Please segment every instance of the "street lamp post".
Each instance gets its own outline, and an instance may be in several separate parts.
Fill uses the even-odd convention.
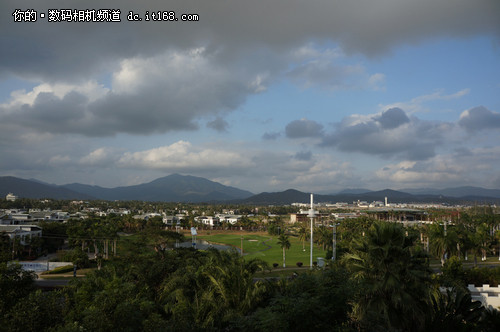
[[[313,267],[313,228],[314,222],[315,212],[313,208],[313,195],[311,192],[310,199],[310,207],[308,215],[309,219],[310,217],[311,224],[310,243],[310,269],[314,268]]]

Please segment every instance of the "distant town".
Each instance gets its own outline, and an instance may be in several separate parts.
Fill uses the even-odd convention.
[[[329,325],[349,327],[345,331],[370,331],[374,327],[399,326],[398,330],[421,331],[441,326],[443,313],[457,324],[481,331],[494,325],[500,306],[500,209],[497,205],[472,201],[461,204],[418,202],[392,202],[390,195],[377,200],[354,199],[348,202],[325,202],[325,196],[302,193],[294,190],[277,193],[254,195],[249,201],[179,202],[130,200],[27,198],[13,190],[0,199],[0,290],[7,295],[0,304],[16,303],[3,317],[19,317],[6,323],[9,329],[20,320],[18,306],[28,306],[34,318],[29,322],[39,330],[66,329],[77,326],[90,330],[104,330],[84,308],[94,307],[103,312],[119,312],[124,304],[140,315],[130,322],[127,315],[106,314],[103,320],[107,327],[120,326],[124,318],[134,330],[153,330],[173,324],[180,330],[192,330],[191,323],[214,330],[248,331],[248,320],[266,327],[265,315],[287,317],[298,296],[308,293],[308,302],[300,306],[300,310],[315,310],[319,307],[328,308],[319,315],[319,326]],[[393,306],[392,295],[401,293],[422,304],[411,303],[407,308],[394,309],[409,317],[397,322],[386,320],[376,323],[355,314],[354,305],[363,306],[379,315],[379,304],[364,303],[365,298],[383,298],[382,306]],[[198,293],[210,309],[202,309],[192,304],[197,302]],[[218,316],[215,321],[208,317],[195,318],[201,311]],[[56,319],[48,323],[42,318],[46,309]],[[456,314],[457,310],[476,313],[465,318]],[[389,277],[396,286],[377,285]],[[412,316],[418,306],[425,308],[420,317]],[[220,314],[215,308],[216,303],[231,314]],[[155,319],[155,329],[143,328]],[[297,197],[296,202],[276,204]],[[7,289],[19,289],[17,294],[8,293]],[[411,327],[415,320],[420,321],[417,329]],[[225,296],[234,297],[231,301],[223,300]],[[324,201],[315,203],[316,195]],[[288,304],[275,305],[286,300]],[[142,304],[134,303],[138,297]],[[398,192],[384,191],[377,194]]]

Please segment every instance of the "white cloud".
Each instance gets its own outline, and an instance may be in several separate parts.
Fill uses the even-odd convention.
[[[277,190],[282,190],[292,188],[307,192],[326,192],[331,193],[357,181],[354,167],[348,162],[338,162],[335,157],[329,154],[314,154],[314,156],[309,162],[297,160],[291,160],[286,167],[281,168],[282,171],[271,176],[270,184]]]
[[[250,159],[243,154],[227,150],[219,149],[196,147],[189,142],[185,141],[179,141],[170,145],[143,151],[135,152],[127,152],[119,159],[118,164],[122,167],[126,167],[148,169],[157,169],[169,172],[189,172],[214,169],[220,170],[238,168],[249,168],[254,166]]]
[[[443,154],[437,155],[429,160],[421,161],[403,161],[393,164],[389,164],[373,172],[377,181],[387,184],[388,187],[429,187],[440,188],[464,185],[482,186],[488,188],[493,185],[492,181],[498,177],[497,166],[500,161],[500,147],[493,147],[489,148],[476,148],[468,150],[461,149],[454,153]]]
[[[53,83],[42,83],[34,87],[31,91],[21,90],[16,90],[11,93],[11,97],[9,101],[3,104],[0,104],[0,110],[7,110],[24,105],[33,106],[37,98],[43,93],[50,94],[60,99],[64,98],[67,95],[72,92],[76,92],[84,96],[91,102],[103,97],[110,91],[102,85],[93,80],[78,85],[59,83],[51,84]]]
[[[349,90],[358,89],[383,90],[385,82],[385,75],[381,73],[369,74],[361,63],[346,63],[346,58],[339,48],[332,49],[328,48],[323,50],[316,45],[312,44],[307,44],[296,49],[290,55],[291,67],[286,73],[286,77],[299,86],[303,88],[317,87],[328,90]]]
[[[96,149],[91,152],[87,155],[79,159],[79,163],[82,165],[91,166],[103,166],[101,167],[113,166],[117,160],[117,151],[114,149],[103,147]]]
[[[385,91],[385,82],[386,76],[381,73],[377,73],[372,75],[368,78],[368,85],[372,90],[379,91]]]
[[[429,102],[438,101],[446,101],[455,99],[459,99],[466,95],[470,93],[470,89],[466,88],[451,94],[444,94],[444,90],[439,90],[432,93],[420,96],[413,98],[409,101],[397,102],[389,104],[380,104],[379,107],[380,110],[384,110],[390,108],[401,108],[405,110],[408,114],[423,113],[429,112],[429,108],[427,108],[425,104]]]

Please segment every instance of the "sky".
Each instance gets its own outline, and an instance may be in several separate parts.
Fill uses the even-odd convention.
[[[474,186],[500,189],[500,0],[227,0],[67,1],[3,0],[0,4],[0,175],[36,179],[55,184],[80,183],[111,187],[141,184],[174,173],[198,176],[256,193],[280,191],[292,188],[307,192],[334,193],[347,188],[390,189]],[[64,14],[88,10],[110,14],[100,22],[79,22]],[[160,11],[174,20],[153,22],[151,13]],[[196,14],[197,21],[182,21],[182,14]],[[128,21],[131,10],[142,21]]]

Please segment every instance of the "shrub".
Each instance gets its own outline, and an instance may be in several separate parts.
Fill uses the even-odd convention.
[[[500,268],[475,267],[464,271],[465,273],[465,279],[467,284],[474,284],[480,286],[484,284],[488,284],[491,286],[496,286],[500,284]]]
[[[445,287],[451,287],[457,285],[466,286],[466,282],[465,279],[466,273],[463,268],[462,263],[458,257],[454,256],[447,260],[442,268],[442,273],[438,279],[441,285]]]
[[[64,266],[58,267],[52,270],[43,272],[42,274],[57,274],[69,272],[73,272],[73,265],[68,265]]]

